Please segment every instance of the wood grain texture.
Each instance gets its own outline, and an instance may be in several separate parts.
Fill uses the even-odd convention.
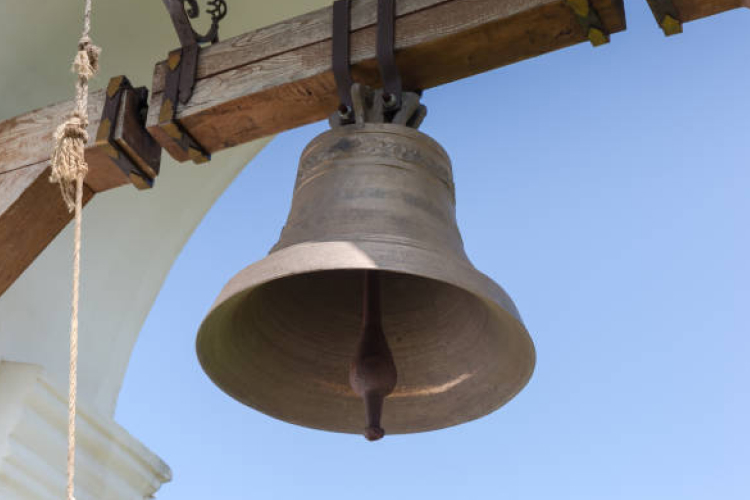
[[[721,13],[726,11],[744,7],[750,7],[750,0],[672,0],[680,15],[680,21],[684,22],[688,22],[700,19]]]
[[[4,293],[10,286],[69,222],[73,216],[67,209],[60,195],[59,186],[49,181],[50,168],[47,161],[8,172],[0,173],[0,296]],[[84,204],[91,200],[94,193],[89,187],[84,188]]]
[[[56,129],[74,110],[75,103],[71,100],[49,106],[0,122],[0,173],[7,172],[49,160],[54,145],[53,136]],[[88,110],[90,119],[88,130],[91,145],[96,135],[105,99],[105,92],[101,90],[91,94],[89,98]]]
[[[332,38],[331,14],[330,9],[320,9],[282,22],[234,37],[202,49],[196,78],[201,79],[273,56]],[[351,30],[355,31],[376,24],[375,0],[355,1],[351,5]],[[402,0],[396,3],[397,15],[402,16],[451,0]],[[160,63],[155,70],[152,92],[162,92],[164,88],[165,74],[164,65]],[[525,2],[516,0],[507,4],[520,4]]]
[[[43,108],[0,122],[0,174],[26,168],[49,160],[54,144],[53,136],[56,129],[74,110],[75,101],[66,101]],[[92,93],[88,99],[89,125],[87,129],[89,136],[86,152],[86,158],[89,164],[87,183],[95,192],[100,192],[133,182],[128,175],[121,170],[113,160],[112,148],[103,141],[97,141],[98,131],[106,97],[106,90],[101,90]],[[125,150],[136,165],[152,178],[157,175],[161,151],[159,146],[146,131],[132,91],[123,92],[123,103],[114,126],[115,130],[114,140]]]
[[[198,78],[191,101],[178,109],[177,117],[181,125],[210,153],[322,119],[335,110],[338,103],[331,67],[331,9],[327,8],[217,44],[202,51],[198,62]],[[586,37],[571,10],[560,0],[403,0],[398,3],[396,34],[397,59],[406,89],[426,89],[586,41]],[[380,85],[375,55],[376,41],[376,0],[362,0],[353,4],[352,21],[351,56],[355,80],[369,85]],[[594,5],[608,31],[614,33],[626,29],[622,0],[593,0]],[[147,127],[151,130],[157,126],[164,85],[164,70],[161,64],[156,67]]]
[[[66,101],[0,122],[0,296],[4,293],[57,235],[73,217],[62,200],[59,186],[49,181],[50,170],[49,161],[54,144],[53,135],[56,128],[74,110],[74,101]],[[93,145],[104,102],[104,91],[93,92],[89,100],[90,123],[88,129],[90,139],[89,144]],[[84,192],[84,204],[94,196],[91,188],[86,186]],[[87,160],[90,156],[91,149],[87,149]]]

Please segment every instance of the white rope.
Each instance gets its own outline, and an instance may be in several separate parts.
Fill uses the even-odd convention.
[[[67,479],[67,500],[74,500],[75,455],[76,445],[76,407],[77,385],[79,292],[82,207],[84,178],[88,170],[85,158],[85,147],[88,140],[87,128],[88,124],[88,82],[97,72],[100,49],[92,44],[90,36],[92,0],[85,0],[84,26],[72,70],[78,74],[76,86],[76,107],[69,119],[58,127],[55,133],[55,146],[51,157],[52,165],[50,181],[59,183],[63,199],[69,210],[75,212],[72,292],[71,312],[68,424]]]

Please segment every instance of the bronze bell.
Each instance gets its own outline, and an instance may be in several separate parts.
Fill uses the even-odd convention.
[[[244,269],[225,286],[200,328],[197,339],[198,356],[204,370],[219,387],[234,398],[272,417],[307,427],[345,433],[361,433],[368,403],[368,439],[382,437],[381,424],[390,434],[413,433],[449,427],[484,416],[505,404],[527,384],[535,364],[534,346],[510,297],[492,280],[475,269],[466,256],[456,222],[454,188],[450,160],[441,146],[427,135],[403,125],[360,123],[335,128],[316,137],[302,153],[290,214],[279,241],[266,258]]]

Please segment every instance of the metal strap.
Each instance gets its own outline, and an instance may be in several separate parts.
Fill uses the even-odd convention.
[[[396,17],[395,0],[378,0],[378,26],[377,57],[385,93],[386,103],[389,109],[396,110],[400,108],[402,101],[402,81],[395,57],[395,21]]]
[[[350,48],[349,44],[350,30],[350,16],[351,0],[336,0],[333,5],[332,60],[332,66],[336,83],[341,106],[339,110],[342,117],[347,117],[351,114],[353,107],[353,102],[351,94],[351,89],[353,82],[350,65]]]

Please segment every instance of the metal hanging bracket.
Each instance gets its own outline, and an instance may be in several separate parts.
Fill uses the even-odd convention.
[[[609,43],[610,39],[609,34],[596,10],[591,4],[589,0],[565,0],[565,4],[572,10],[592,46],[597,47]]]
[[[333,7],[333,35],[332,66],[339,96],[340,105],[336,113],[330,116],[329,121],[332,128],[357,123],[395,123],[417,129],[427,115],[427,109],[420,101],[422,92],[404,92],[400,73],[395,59],[395,21],[396,17],[395,0],[378,0],[377,51],[377,57],[384,88],[375,90],[365,85],[354,83],[351,72],[350,53],[350,16],[351,0],[335,0]]]
[[[193,29],[190,20],[199,16],[197,0],[162,0],[169,13],[181,44],[180,48],[170,52],[166,64],[165,88],[159,115],[159,128],[164,134],[157,134],[157,139],[173,158],[181,162],[191,160],[196,163],[204,163],[210,160],[210,155],[179,123],[176,118],[178,105],[188,103],[191,99],[196,78],[200,43],[218,43],[219,23],[226,15],[227,11],[225,0],[209,0],[207,12],[213,20],[207,34],[201,35]]]
[[[401,107],[394,113],[387,105],[388,99],[387,92],[383,89],[373,89],[369,86],[358,83],[354,83],[351,88],[351,94],[352,110],[351,117],[344,118],[338,111],[329,117],[329,125],[333,128],[354,124],[375,123],[387,123],[398,124],[417,129],[427,116],[427,108],[420,101],[422,95],[418,92],[402,92]]]
[[[649,5],[656,20],[666,36],[672,36],[683,32],[681,17],[679,11],[672,0],[648,0]]]

